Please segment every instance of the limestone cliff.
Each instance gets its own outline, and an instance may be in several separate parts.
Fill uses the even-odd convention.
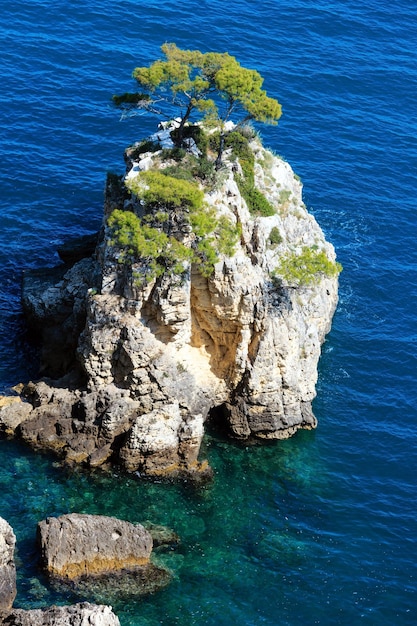
[[[251,213],[238,185],[239,160],[224,157],[224,166],[216,184],[205,190],[204,202],[239,228],[240,236],[232,256],[220,255],[211,275],[204,275],[195,264],[185,264],[182,274],[167,273],[140,281],[141,261],[122,264],[120,250],[114,243],[107,219],[115,208],[144,213],[141,203],[113,178],[109,178],[106,192],[103,230],[94,258],[80,261],[55,284],[31,292],[30,310],[52,310],[62,329],[70,327],[71,344],[76,329],[77,358],[85,379],[71,390],[47,381],[25,386],[21,424],[16,427],[16,404],[12,404],[14,432],[36,447],[54,450],[68,459],[98,465],[111,459],[131,471],[152,475],[204,471],[206,465],[197,460],[206,420],[214,414],[231,435],[241,438],[285,439],[300,429],[316,427],[312,409],[321,345],[330,327],[337,300],[337,271],[331,275],[318,271],[314,281],[293,281],[277,272],[281,259],[310,250],[319,251],[334,266],[335,251],[302,201],[302,186],[289,164],[264,148],[256,137],[249,144],[254,157],[254,184],[274,209],[272,215],[264,217]],[[134,150],[127,153],[127,177],[133,179],[139,172],[160,166],[159,150],[134,156]],[[0,424],[7,433],[9,405],[0,410]],[[184,240],[190,237],[186,227],[177,224]]]

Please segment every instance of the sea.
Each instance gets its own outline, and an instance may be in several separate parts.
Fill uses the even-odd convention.
[[[113,94],[136,90],[131,71],[161,57],[160,45],[172,41],[182,48],[226,52],[263,75],[266,92],[282,104],[283,114],[278,126],[257,126],[265,144],[289,161],[304,184],[304,201],[334,246],[344,269],[340,277],[340,299],[331,330],[323,346],[314,408],[319,428],[270,445],[242,445],[208,432],[202,450],[215,471],[213,481],[205,486],[144,481],[124,473],[62,469],[53,457],[36,454],[17,442],[0,440],[0,515],[13,526],[17,539],[18,594],[14,605],[25,609],[79,601],[72,591],[54,590],[39,571],[35,539],[37,521],[69,512],[113,515],[133,522],[147,521],[172,527],[182,539],[178,547],[157,556],[172,572],[172,582],[165,589],[145,597],[84,596],[80,599],[111,604],[123,626],[208,626],[413,625],[417,623],[417,357],[417,247],[417,18],[415,0],[265,0],[259,3],[247,0],[134,0],[0,0],[0,85],[0,390],[6,394],[13,384],[37,378],[38,350],[28,339],[19,297],[23,270],[59,264],[56,246],[74,237],[95,232],[101,225],[106,173],[123,173],[123,149],[155,131],[158,119],[145,115],[122,119],[110,100]]]

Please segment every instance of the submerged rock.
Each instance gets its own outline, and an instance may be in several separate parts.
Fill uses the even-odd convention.
[[[83,599],[87,597],[97,603],[114,604],[119,605],[121,601],[127,601],[158,592],[171,583],[173,574],[165,568],[150,561],[146,566],[140,567],[134,570],[120,571],[111,574],[94,577],[83,576],[74,581],[59,579],[51,580],[51,585],[57,593],[69,594],[78,599]]]
[[[165,526],[162,526],[148,521],[143,524],[146,529],[151,534],[153,541],[153,549],[159,549],[162,551],[168,549],[172,549],[180,544],[180,537],[171,529]]]
[[[130,264],[123,263],[106,221],[114,209],[128,209],[140,215],[143,208],[114,175],[108,179],[103,228],[95,254],[89,259],[82,259],[54,283],[24,283],[24,303],[33,325],[43,329],[43,368],[56,376],[76,372],[77,376],[70,385],[65,378],[24,385],[21,405],[11,405],[9,418],[0,412],[0,430],[20,437],[34,447],[52,451],[70,462],[80,462],[94,467],[111,461],[141,475],[206,477],[209,473],[208,465],[198,458],[206,420],[216,412],[218,421],[234,438],[283,439],[300,429],[313,429],[317,424],[312,409],[321,345],[330,327],[337,301],[338,277],[322,275],[308,284],[289,284],[273,275],[281,258],[307,250],[320,250],[332,264],[336,256],[313,216],[308,213],[302,201],[302,186],[289,164],[265,149],[256,138],[249,144],[255,158],[254,177],[257,188],[275,210],[268,218],[251,214],[233,175],[240,165],[225,158],[225,165],[216,187],[205,190],[204,202],[219,216],[223,216],[241,232],[233,257],[221,254],[212,274],[204,277],[197,267],[185,264],[182,275],[164,273],[143,281],[143,264],[140,259]],[[143,169],[155,168],[159,154],[146,153],[138,162],[126,164],[130,179]],[[172,223],[177,237],[191,237],[181,220]]]

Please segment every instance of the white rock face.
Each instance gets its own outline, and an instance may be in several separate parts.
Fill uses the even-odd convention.
[[[137,417],[130,430],[128,438],[120,453],[120,458],[127,469],[135,471],[139,466],[145,474],[170,472],[173,459],[177,459],[181,446],[184,448],[184,455],[188,466],[196,465],[198,452],[203,432],[201,415],[189,416],[188,420],[181,415],[178,401]]]
[[[80,347],[80,353],[92,387],[97,389],[111,382],[129,388],[131,396],[141,404],[140,413],[133,426],[125,449],[146,449],[153,455],[156,441],[167,448],[179,446],[191,422],[196,452],[203,432],[203,425],[210,410],[220,406],[232,432],[239,437],[286,438],[301,428],[313,428],[317,423],[311,411],[311,402],[314,397],[320,348],[329,329],[337,301],[337,278],[324,278],[316,284],[296,289],[277,285],[270,276],[280,257],[287,252],[299,252],[305,246],[322,249],[332,262],[335,258],[334,248],[326,240],[316,221],[307,211],[302,201],[301,186],[289,165],[254,141],[251,145],[256,157],[255,176],[257,185],[277,211],[272,217],[252,217],[230,171],[221,188],[206,195],[206,202],[241,226],[243,235],[234,256],[221,258],[208,280],[192,269],[185,280],[164,276],[139,289],[129,273],[122,276],[116,262],[114,249],[104,244],[100,252],[104,279],[101,293],[92,299],[86,327]],[[269,239],[272,228],[279,231],[281,241],[273,246]],[[143,157],[143,168],[151,168],[153,156],[149,154]]]

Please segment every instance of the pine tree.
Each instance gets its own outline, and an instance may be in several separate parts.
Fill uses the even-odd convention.
[[[130,112],[147,111],[158,115],[171,114],[177,107],[180,112],[180,122],[175,141],[178,146],[182,146],[184,126],[195,116],[209,125],[218,126],[221,134],[219,152],[216,163],[220,165],[224,145],[225,123],[235,117],[234,122],[238,125],[253,121],[271,124],[276,124],[281,115],[281,106],[278,101],[268,96],[263,87],[263,77],[255,70],[245,68],[232,56],[227,53],[203,52],[196,50],[182,50],[173,43],[165,43],[161,49],[165,58],[161,60],[157,60],[147,67],[137,67],[133,72],[133,76],[143,91],[113,96],[114,103],[119,107]]]

